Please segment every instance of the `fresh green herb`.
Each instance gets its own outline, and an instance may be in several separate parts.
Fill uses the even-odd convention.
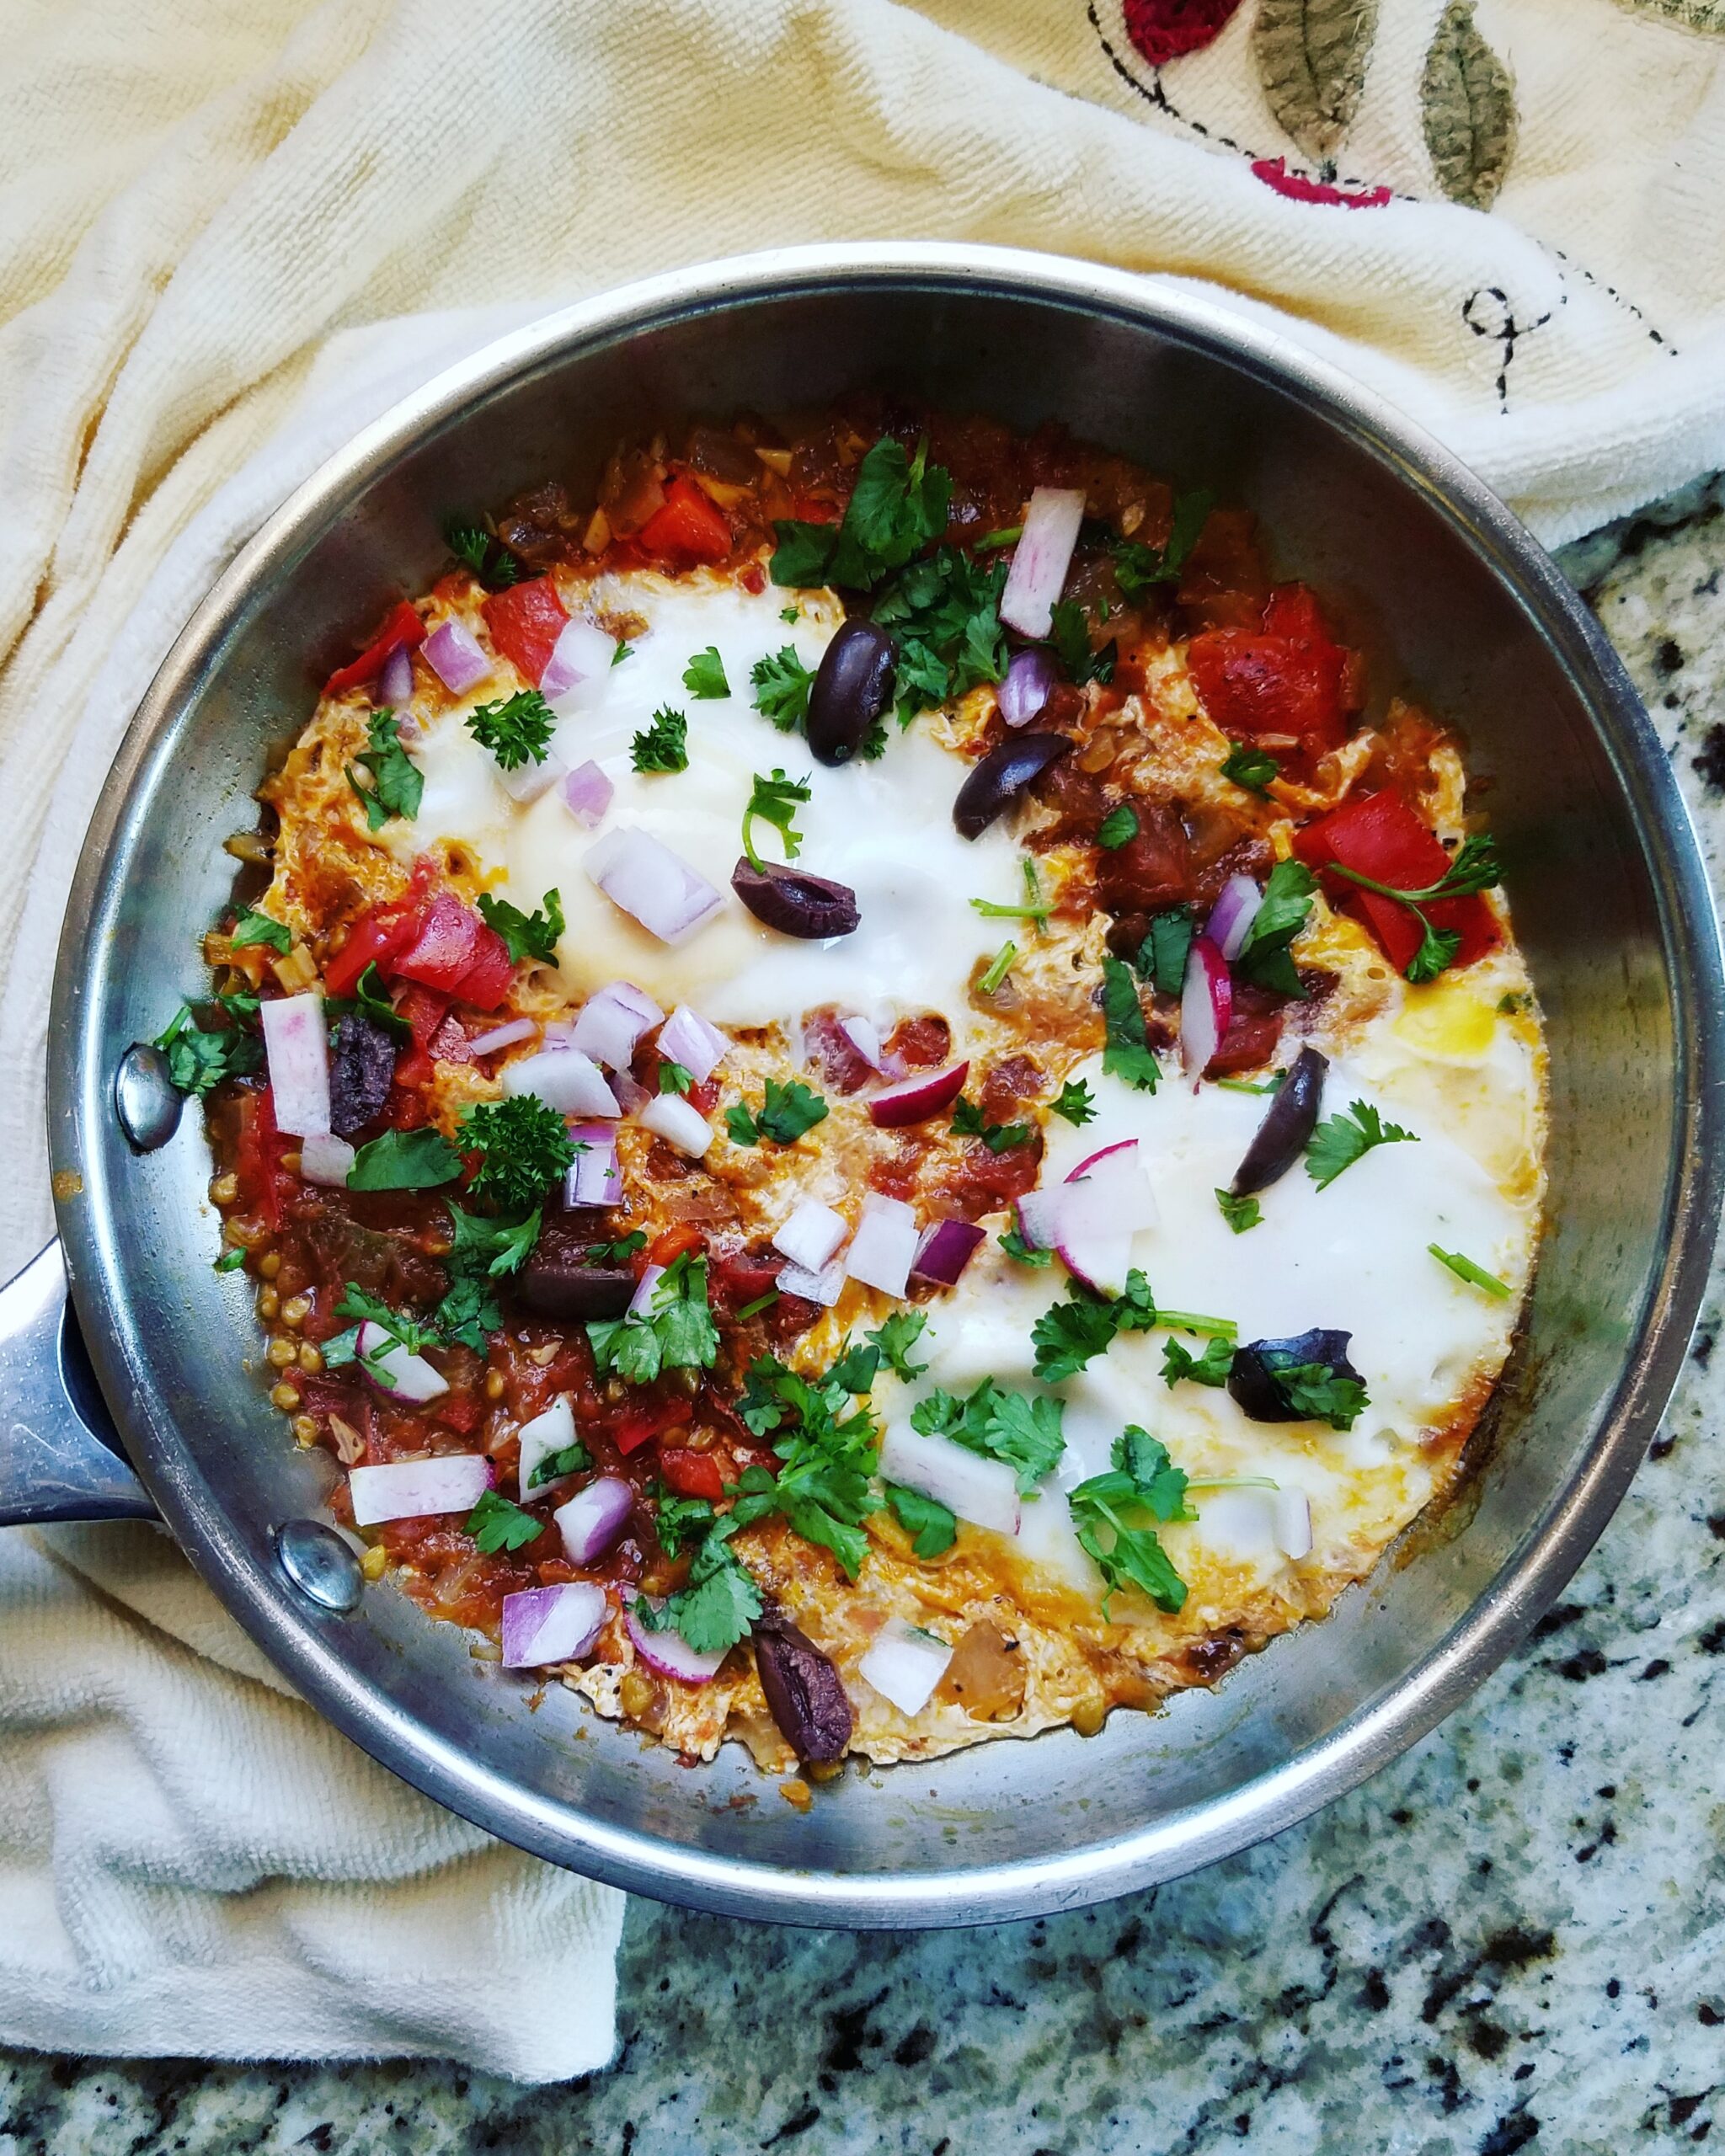
[[[1183,1380],[1213,1387],[1225,1387],[1230,1373],[1235,1350],[1231,1342],[1223,1337],[1214,1337],[1208,1342],[1201,1356],[1195,1357],[1177,1340],[1170,1339],[1163,1343],[1162,1375],[1169,1387]]]
[[[1092,650],[1088,624],[1080,604],[1075,600],[1059,600],[1051,607],[1051,640],[1062,665],[1072,682],[1080,686],[1092,680],[1106,684],[1113,676],[1118,655],[1117,642],[1112,639],[1100,648]]]
[[[1182,993],[1192,943],[1196,935],[1196,921],[1191,908],[1178,905],[1155,915],[1134,962],[1137,971],[1160,995],[1177,996]]]
[[[1278,1367],[1273,1371],[1274,1381],[1298,1414],[1312,1419],[1327,1421],[1338,1431],[1347,1431],[1370,1402],[1365,1388],[1357,1379],[1340,1374],[1324,1363]]]
[[[619,638],[616,643],[611,663],[612,668],[621,664],[633,654],[634,647]]]
[[[709,1500],[681,1496],[660,1483],[654,1486],[654,1529],[662,1550],[668,1557],[676,1558],[686,1544],[699,1541],[711,1529],[716,1517]]]
[[[406,1042],[411,1036],[411,1027],[396,1010],[384,986],[376,961],[368,963],[355,985],[355,994],[351,998],[325,997],[325,1017],[334,1020],[352,1013],[358,1013],[400,1042]]]
[[[291,934],[286,925],[256,910],[248,909],[241,913],[229,940],[234,948],[265,945],[285,955],[291,947]]]
[[[850,1342],[847,1339],[838,1358],[829,1367],[825,1380],[853,1396],[866,1396],[872,1390],[880,1367],[881,1355],[879,1346]]]
[[[707,1261],[685,1251],[666,1269],[656,1284],[647,1308],[620,1319],[588,1322],[585,1328],[599,1376],[617,1375],[632,1385],[650,1384],[668,1369],[713,1367],[718,1337],[708,1304]]]
[[[337,1368],[358,1361],[377,1379],[387,1383],[388,1355],[393,1346],[416,1356],[426,1347],[443,1344],[443,1335],[435,1322],[427,1324],[409,1313],[397,1311],[350,1279],[335,1308],[335,1315],[355,1321],[347,1330],[322,1342],[322,1353],[326,1368]],[[359,1353],[359,1338],[362,1326],[369,1321],[385,1335],[382,1343],[366,1356]]]
[[[645,1246],[646,1238],[644,1230],[633,1230],[618,1240],[587,1246],[582,1255],[582,1262],[590,1265],[617,1267],[626,1264],[629,1259]]]
[[[1493,839],[1487,834],[1478,834],[1466,839],[1442,878],[1428,886],[1407,889],[1391,885],[1332,860],[1326,864],[1330,871],[1358,886],[1404,905],[1421,925],[1422,940],[1405,973],[1410,982],[1419,984],[1433,980],[1453,962],[1461,945],[1460,931],[1435,929],[1423,909],[1436,900],[1476,894],[1501,882],[1501,868]]]
[[[740,1102],[726,1112],[726,1123],[733,1141],[740,1145],[753,1145],[763,1136],[785,1146],[793,1144],[829,1113],[824,1098],[798,1080],[783,1083],[770,1078],[765,1083],[763,1106],[754,1114]]]
[[[1211,1082],[1222,1089],[1238,1093],[1254,1096],[1269,1096],[1278,1092],[1285,1081],[1285,1072],[1275,1071],[1264,1080],[1256,1081],[1237,1078],[1220,1078]]]
[[[781,1292],[776,1286],[738,1310],[737,1315],[740,1321],[750,1320],[770,1308],[780,1299]]]
[[[1130,803],[1122,803],[1111,810],[1103,820],[1097,835],[1097,845],[1105,850],[1118,851],[1139,835],[1141,827],[1138,814]]]
[[[358,1148],[346,1181],[348,1188],[361,1191],[434,1188],[457,1179],[462,1169],[460,1156],[441,1133],[429,1126],[409,1131],[391,1129]]]
[[[886,1482],[884,1486],[888,1505],[895,1518],[911,1538],[914,1555],[927,1561],[944,1554],[956,1541],[957,1521],[954,1514],[938,1501],[908,1486]]]
[[[775,584],[806,587],[826,584],[869,590],[891,570],[903,566],[944,530],[951,494],[951,478],[943,467],[927,465],[927,442],[920,443],[913,458],[896,440],[883,435],[862,459],[843,520],[837,526],[791,520],[775,521],[777,545],[769,571]]]
[[[1106,1618],[1113,1593],[1123,1588],[1135,1587],[1166,1612],[1178,1612],[1188,1593],[1153,1528],[1143,1523],[1146,1512],[1159,1525],[1196,1518],[1186,1501],[1187,1477],[1172,1465],[1165,1446],[1137,1426],[1129,1426],[1112,1449],[1112,1471],[1089,1479],[1070,1493],[1068,1501],[1080,1543],[1097,1565],[1106,1584],[1103,1611]]]
[[[857,1577],[868,1545],[861,1522],[879,1506],[870,1485],[879,1461],[875,1426],[866,1410],[852,1406],[852,1396],[830,1375],[816,1383],[804,1379],[769,1355],[750,1365],[738,1412],[756,1436],[771,1435],[782,1465],[776,1476],[756,1464],[744,1470],[731,1518],[740,1527],[777,1512],[803,1539],[831,1550],[851,1579]]]
[[[1235,743],[1219,768],[1220,776],[1244,790],[1267,798],[1268,785],[1279,776],[1280,766],[1277,759],[1263,750],[1242,743]]]
[[[451,1203],[450,1212],[453,1241],[446,1262],[451,1284],[434,1312],[434,1321],[445,1337],[483,1355],[491,1337],[501,1328],[502,1315],[492,1282],[521,1269],[537,1242],[542,1215],[537,1206],[519,1221],[484,1219]]]
[[[529,1489],[536,1489],[568,1475],[583,1471],[593,1465],[592,1457],[583,1444],[577,1441],[558,1451],[544,1456],[537,1463],[528,1481]]]
[[[992,1379],[985,1379],[964,1399],[937,1389],[916,1404],[911,1415],[911,1427],[921,1434],[942,1434],[979,1454],[1004,1461],[1014,1469],[1021,1494],[1030,1494],[1056,1465],[1065,1448],[1061,1424],[1065,1404],[1045,1396],[1034,1398],[999,1387]]]
[[[793,603],[780,611],[779,618],[787,624],[794,625],[801,619],[801,610],[798,605]]]
[[[478,908],[483,920],[505,942],[511,961],[518,964],[527,958],[554,965],[558,942],[566,926],[558,889],[553,889],[544,894],[544,911],[526,914],[508,901],[483,892],[478,899]]]
[[[911,1361],[911,1353],[923,1336],[928,1321],[927,1312],[920,1310],[902,1310],[890,1314],[879,1327],[868,1331],[866,1337],[873,1342],[895,1374],[908,1382],[922,1374],[928,1365]]]
[[[1509,1299],[1512,1292],[1509,1285],[1460,1252],[1445,1251],[1434,1242],[1427,1246],[1429,1253],[1459,1278],[1497,1299]]]
[[[683,684],[692,696],[702,700],[728,699],[731,693],[723,660],[716,646],[711,645],[692,657],[683,674]],[[795,611],[791,611],[788,618],[796,620]]]
[[[954,1103],[952,1113],[952,1128],[957,1134],[980,1138],[991,1153],[998,1155],[1029,1139],[1033,1134],[1033,1126],[1023,1123],[1002,1125],[989,1122],[978,1105],[962,1097]]]
[[[508,698],[476,707],[466,718],[466,727],[477,742],[491,754],[500,768],[507,772],[526,764],[544,762],[556,722],[548,703],[537,690],[519,691]]]
[[[1052,1103],[1052,1113],[1061,1117],[1075,1127],[1081,1128],[1094,1119],[1097,1111],[1092,1094],[1087,1081],[1069,1080],[1063,1086],[1060,1092]]]
[[[1135,599],[1151,584],[1175,580],[1201,533],[1215,499],[1208,490],[1196,489],[1175,496],[1168,539],[1160,549],[1127,539],[1118,542],[1112,547],[1117,582],[1124,596]]]
[[[1052,905],[1044,899],[1035,862],[1029,855],[1022,857],[1021,864],[1026,894],[1025,900],[1020,905],[1004,905],[977,899],[971,899],[969,905],[984,917],[1025,920],[1041,926],[1053,912]]]
[[[1347,1110],[1318,1124],[1307,1144],[1305,1156],[1306,1171],[1320,1191],[1328,1187],[1343,1171],[1379,1145],[1399,1142],[1417,1142],[1416,1134],[1396,1124],[1385,1123],[1375,1107],[1357,1098]]]
[[[801,837],[794,825],[795,808],[812,798],[808,782],[788,780],[783,770],[776,767],[769,777],[755,773],[752,791],[742,819],[742,844],[751,866],[761,871],[766,865],[752,843],[752,825],[758,819],[770,824],[782,834],[786,861],[796,859],[801,849]]]
[[[901,726],[908,725],[920,711],[937,707],[961,696],[981,683],[999,681],[1005,671],[1008,654],[998,610],[1008,568],[1003,559],[987,564],[960,549],[942,547],[933,555],[911,563],[874,606],[873,620],[893,634],[898,649],[895,669],[897,717]]]
[[[667,1059],[660,1063],[658,1075],[658,1090],[660,1094],[685,1095],[690,1091],[694,1082],[692,1073],[684,1065]]]
[[[264,1061],[262,1044],[256,1030],[238,1022],[226,1030],[209,1030],[199,1025],[189,1004],[184,1004],[153,1044],[166,1054],[171,1081],[180,1092],[202,1098],[223,1080],[258,1071]]]
[[[369,721],[367,746],[354,760],[366,771],[372,782],[369,788],[360,786],[351,765],[344,771],[350,785],[365,808],[369,830],[378,831],[393,814],[411,820],[417,816],[423,794],[424,778],[399,742],[397,718],[388,710],[374,711]]]
[[[1303,1000],[1306,993],[1300,981],[1289,947],[1309,919],[1316,883],[1311,870],[1291,857],[1276,862],[1266,883],[1264,895],[1234,963],[1236,971],[1263,986]]]
[[[1020,524],[996,529],[984,535],[974,543],[979,551],[990,551],[1007,546],[1015,545],[1023,536],[1023,526]]]
[[[1014,1227],[1003,1231],[999,1239],[1001,1246],[1007,1255],[1021,1263],[1037,1268],[1049,1267],[1052,1263],[1055,1252],[1050,1249],[1039,1249],[1028,1245],[1017,1228]]]
[[[665,706],[654,712],[651,727],[634,734],[631,744],[632,766],[638,773],[678,773],[689,767],[686,744],[687,721],[686,714]]]
[[[1235,1196],[1225,1188],[1218,1187],[1215,1193],[1220,1211],[1233,1233],[1237,1236],[1260,1224],[1263,1217],[1260,1203],[1256,1195]]]
[[[1058,1384],[1074,1375],[1097,1356],[1106,1352],[1118,1333],[1164,1329],[1231,1340],[1238,1331],[1234,1321],[1159,1307],[1143,1273],[1135,1268],[1128,1273],[1125,1292],[1118,1298],[1107,1298],[1076,1285],[1067,1300],[1052,1305],[1033,1325],[1032,1339],[1036,1350],[1033,1374],[1047,1384]]]
[[[1103,1070],[1139,1089],[1154,1093],[1159,1080],[1159,1066],[1148,1045],[1144,1017],[1132,970],[1119,959],[1106,956],[1103,960],[1103,1009],[1106,1032]]]
[[[763,655],[750,670],[750,680],[755,690],[754,706],[782,733],[798,731],[805,723],[809,697],[815,672],[805,664],[793,647],[787,645],[776,654]]]
[[[1002,945],[978,980],[977,986],[979,993],[991,996],[997,992],[1005,980],[1018,953],[1018,947],[1015,942],[1009,941]]]
[[[227,1273],[238,1269],[243,1266],[247,1252],[244,1246],[237,1246],[223,1252],[214,1262],[214,1269],[219,1273]]]
[[[489,590],[501,590],[521,581],[524,566],[512,550],[471,520],[454,519],[445,526],[445,535],[451,552],[467,565],[478,579]]]
[[[765,1607],[757,1582],[728,1543],[738,1524],[734,1516],[714,1521],[696,1553],[686,1586],[670,1597],[656,1614],[647,1598],[638,1598],[633,1606],[637,1620],[650,1630],[672,1629],[697,1653],[726,1652],[748,1635]]]
[[[459,1129],[462,1149],[481,1156],[470,1182],[473,1193],[512,1210],[522,1210],[537,1203],[552,1184],[560,1180],[574,1161],[578,1149],[561,1115],[531,1094],[469,1106],[462,1113]]]
[[[481,1495],[465,1524],[480,1553],[489,1555],[519,1550],[538,1538],[544,1532],[545,1524],[491,1489]]]

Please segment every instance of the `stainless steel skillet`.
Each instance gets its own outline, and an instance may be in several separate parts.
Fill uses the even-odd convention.
[[[309,1702],[426,1793],[524,1848],[634,1890],[745,1916],[862,1927],[983,1923],[1076,1905],[1179,1874],[1276,1831],[1383,1765],[1464,1696],[1519,1640],[1601,1531],[1639,1459],[1680,1367],[1720,1209],[1722,988],[1717,936],[1696,847],[1664,760],[1616,659],[1546,556],[1482,486],[1395,413],[1263,331],[1122,272],[985,248],[871,246],[798,251],[680,273],[549,318],[433,382],[323,468],[242,552],[179,641],[137,715],[93,823],[64,932],[51,1041],[51,1141],[66,1272],[93,1374],[81,1361],[51,1250],[0,1301],[0,1518],[160,1514],[215,1590]],[[318,1529],[325,1464],[292,1449],[248,1364],[260,1346],[244,1280],[216,1276],[207,1151],[195,1118],[143,1150],[153,1098],[130,1044],[155,1034],[200,971],[197,941],[231,886],[222,839],[248,821],[247,794],[311,709],[315,666],[438,568],[448,509],[495,502],[550,472],[589,485],[615,440],[691,414],[806,405],[873,383],[1029,427],[1046,417],[1261,510],[1286,568],[1338,590],[1380,633],[1375,675],[1465,724],[1509,862],[1510,897],[1548,1017],[1552,1059],[1551,1211],[1524,1357],[1502,1390],[1494,1444],[1442,1532],[1423,1529],[1332,1614],[1154,1719],[1120,1713],[1092,1741],[1065,1733],[837,1784],[804,1817],[729,1753],[701,1773],[587,1716],[562,1689],[530,1714],[524,1689],[387,1588],[360,1593],[349,1561]]]

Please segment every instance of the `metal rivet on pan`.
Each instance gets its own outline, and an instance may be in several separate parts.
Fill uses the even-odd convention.
[[[174,1135],[180,1118],[184,1099],[173,1084],[166,1054],[153,1044],[134,1043],[120,1059],[115,1078],[114,1101],[116,1116],[131,1145],[140,1153],[155,1150]]]
[[[363,1590],[363,1577],[355,1553],[334,1529],[323,1524],[304,1518],[287,1521],[275,1531],[276,1561],[287,1579],[312,1602],[332,1614],[348,1614],[358,1607]]]

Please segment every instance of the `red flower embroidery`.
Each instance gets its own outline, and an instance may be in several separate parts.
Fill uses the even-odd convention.
[[[1352,189],[1318,181],[1288,170],[1285,158],[1255,160],[1251,166],[1252,173],[1278,194],[1295,200],[1350,207],[1382,207],[1392,200],[1392,189],[1387,185]]]
[[[1146,61],[1156,67],[1212,43],[1235,13],[1241,0],[1122,0],[1124,26],[1132,45]]]

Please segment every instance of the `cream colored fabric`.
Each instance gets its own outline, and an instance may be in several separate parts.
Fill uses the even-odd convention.
[[[0,1271],[11,1271],[48,1232],[40,1070],[54,938],[86,819],[113,748],[157,661],[216,570],[281,495],[366,415],[505,320],[676,263],[802,239],[958,237],[1044,248],[1204,281],[1365,378],[1445,436],[1549,537],[1562,537],[1725,458],[1725,259],[1717,227],[1725,176],[1725,87],[1707,0],[1381,0],[1351,121],[1322,164],[1306,120],[1265,93],[1262,23],[1310,12],[1302,53],[1374,13],[1337,0],[1246,0],[1213,45],[1158,69],[1145,55],[1154,0],[941,0],[919,11],[868,0],[0,0],[0,948],[9,954],[0,1013]],[[606,2052],[616,1903],[494,1850],[379,1776],[248,1669],[249,1650],[178,1565],[134,1533],[0,1549],[0,2035],[45,2044],[248,2052],[441,2048],[529,2075],[571,2071]],[[496,1939],[505,1997],[570,1996],[559,2025],[407,1980],[439,1965],[441,1942]],[[1461,83],[1497,203],[1489,215],[1454,203],[1453,151],[1432,148],[1433,83]],[[1337,181],[1354,203],[1289,199],[1289,173]]]

